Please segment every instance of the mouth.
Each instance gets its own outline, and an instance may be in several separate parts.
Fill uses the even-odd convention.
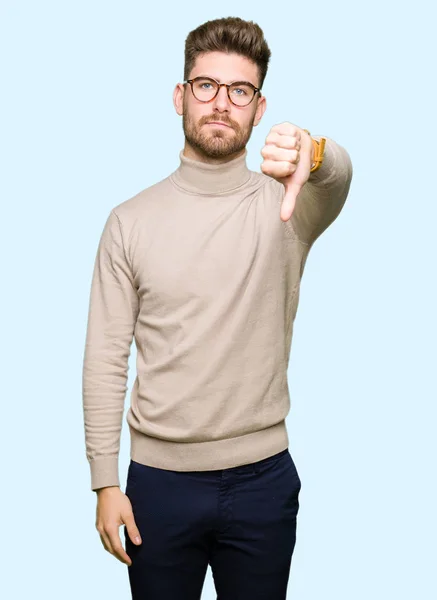
[[[208,122],[207,125],[212,125],[224,127],[229,127],[231,126],[223,122]]]

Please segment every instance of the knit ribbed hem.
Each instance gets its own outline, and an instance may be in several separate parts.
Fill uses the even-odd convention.
[[[142,464],[163,469],[181,471],[203,471],[230,468],[258,461],[267,458],[288,448],[289,442],[285,420],[271,427],[242,436],[225,439],[192,443],[172,442],[152,437],[137,431],[129,424],[131,440],[131,459]]]
[[[120,486],[118,470],[118,456],[107,456],[109,457],[104,457],[92,459],[89,463],[91,472],[91,490],[94,491],[100,488],[110,486]]]

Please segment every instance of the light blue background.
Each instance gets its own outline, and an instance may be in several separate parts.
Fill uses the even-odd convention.
[[[271,127],[285,120],[336,140],[350,152],[355,173],[347,202],[340,216],[315,244],[306,263],[288,373],[292,406],[287,422],[291,451],[302,480],[297,539],[287,596],[296,600],[436,599],[436,532],[436,244],[436,155],[434,15],[431,2],[269,2],[258,6],[253,2],[202,3],[80,2],[0,2],[1,107],[2,308],[2,530],[0,596],[9,600],[42,597],[46,599],[129,599],[127,568],[103,549],[95,525],[95,503],[85,454],[81,397],[81,373],[91,276],[98,241],[109,209],[166,176],[178,166],[178,154],[183,144],[182,122],[172,106],[173,86],[183,78],[183,48],[186,35],[203,21],[233,15],[259,23],[273,53],[263,92],[267,98],[267,111],[248,144],[248,167],[259,171],[263,143]],[[128,431],[124,420],[119,471],[124,485],[129,456]],[[202,598],[215,599],[210,569]],[[132,346],[129,392],[134,378],[135,350]]]

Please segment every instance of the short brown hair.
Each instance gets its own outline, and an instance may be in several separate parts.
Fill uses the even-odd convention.
[[[188,78],[194,66],[197,57],[208,52],[216,52],[236,53],[249,59],[257,65],[259,77],[258,87],[262,88],[267,72],[271,52],[264,37],[262,29],[252,21],[246,21],[238,17],[226,17],[205,22],[189,33],[185,42],[184,81]]]

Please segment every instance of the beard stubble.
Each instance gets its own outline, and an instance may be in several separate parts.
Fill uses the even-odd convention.
[[[239,124],[223,115],[214,114],[202,117],[197,123],[190,115],[185,105],[184,107],[182,124],[185,137],[188,143],[196,150],[204,156],[208,158],[224,158],[237,153],[246,147],[252,133],[255,114],[246,127],[242,128]],[[229,124],[232,130],[221,128],[207,127],[205,124],[216,120]]]

